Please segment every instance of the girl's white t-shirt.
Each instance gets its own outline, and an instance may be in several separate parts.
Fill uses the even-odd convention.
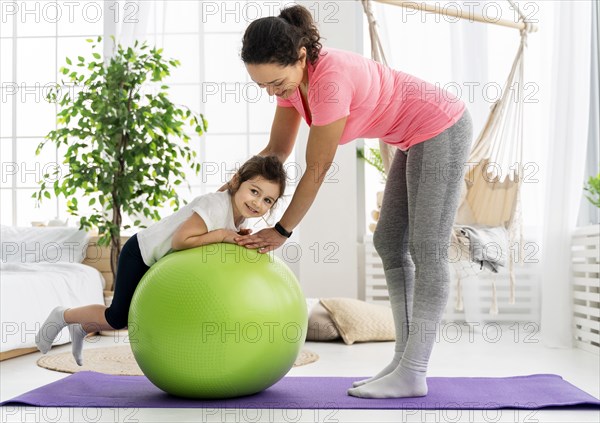
[[[197,197],[178,211],[137,233],[138,242],[143,260],[147,266],[151,266],[163,257],[172,251],[171,245],[173,237],[176,231],[193,213],[197,213],[204,221],[209,231],[220,229],[229,229],[237,232],[244,227],[245,220],[237,228],[234,223],[231,195],[226,191],[210,193]]]

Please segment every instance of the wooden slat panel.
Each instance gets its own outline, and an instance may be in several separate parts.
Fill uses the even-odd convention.
[[[594,288],[599,288],[598,278],[586,277],[574,277],[573,280],[573,286],[580,286]]]
[[[573,233],[573,237],[576,239],[583,236],[584,237],[588,237],[599,236],[600,234],[600,225],[588,225],[590,226],[579,227],[575,229]]]
[[[593,264],[573,263],[573,271],[575,272],[588,273],[600,273],[600,265],[595,263]]]
[[[598,331],[600,331],[600,321],[596,321],[575,316],[574,319],[574,323],[588,329],[594,329]]]
[[[598,249],[600,244],[599,240],[589,237],[587,238],[577,238],[573,239],[572,250],[580,250],[586,247],[589,249]]]
[[[594,248],[587,248],[589,249],[572,250],[571,255],[575,258],[587,258],[594,259],[589,261],[591,262],[598,262],[598,249]]]
[[[574,290],[573,295],[575,299],[589,301],[598,303],[599,301],[600,303],[600,294],[598,293],[589,292],[581,291],[575,291]]]
[[[600,344],[600,335],[589,330],[579,329],[575,329],[575,333],[574,334],[576,339],[580,341],[584,341],[584,342]]]
[[[573,311],[577,313],[583,314],[587,316],[591,316],[595,317],[600,318],[600,309],[586,306],[580,305],[575,304],[573,307]]]

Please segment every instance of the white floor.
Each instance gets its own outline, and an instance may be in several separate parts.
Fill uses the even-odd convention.
[[[600,422],[600,411],[546,410],[306,410],[168,409],[127,409],[3,407],[1,411],[1,422],[192,422],[241,422],[246,421],[259,422],[487,422]],[[431,359],[428,376],[509,376],[539,373],[551,373],[561,375],[565,380],[596,397],[600,398],[600,356],[577,349],[551,349],[543,347],[540,333],[528,333],[521,328],[512,327],[487,327],[485,331],[471,331],[467,326],[445,325]],[[363,376],[375,373],[388,362],[393,350],[393,343],[366,343],[347,346],[341,343],[308,343],[304,346],[321,356],[317,362],[290,370],[290,376]],[[0,400],[5,400],[68,375],[36,367],[40,352],[0,362]],[[124,341],[104,336],[86,341],[86,348],[105,346]],[[53,348],[51,353],[69,351],[70,344]]]

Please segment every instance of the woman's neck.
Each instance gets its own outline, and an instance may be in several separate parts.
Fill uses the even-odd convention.
[[[309,85],[308,74],[308,64],[304,69],[303,74],[303,78],[301,82],[299,87],[302,93],[305,95],[307,94]]]

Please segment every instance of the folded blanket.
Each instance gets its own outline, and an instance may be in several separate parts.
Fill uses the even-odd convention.
[[[495,273],[498,273],[498,267],[503,267],[506,265],[509,248],[508,233],[506,229],[501,227],[478,226],[480,225],[466,226],[462,225],[458,227],[461,236],[469,240],[469,244],[470,260],[479,264]]]

